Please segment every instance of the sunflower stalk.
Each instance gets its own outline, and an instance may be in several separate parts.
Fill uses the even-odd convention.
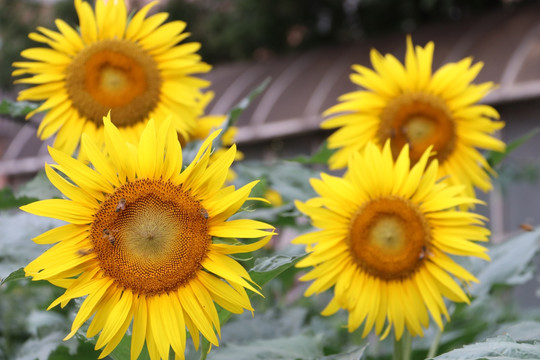
[[[430,359],[434,357],[437,353],[440,343],[442,336],[443,329],[439,328],[434,338],[427,355],[427,359]]]
[[[393,360],[411,360],[412,342],[412,338],[411,334],[407,331],[405,331],[402,337],[398,340],[394,337],[394,343]]]

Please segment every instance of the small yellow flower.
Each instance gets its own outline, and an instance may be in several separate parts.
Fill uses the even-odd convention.
[[[492,189],[489,174],[494,172],[477,148],[500,151],[504,151],[505,143],[493,137],[493,133],[504,126],[504,122],[491,120],[500,118],[498,112],[490,106],[477,103],[495,86],[490,82],[477,85],[471,83],[482,68],[482,63],[472,64],[472,58],[466,58],[456,63],[448,63],[432,74],[432,62],[434,45],[431,41],[423,48],[417,45],[415,49],[409,36],[404,66],[391,53],[384,56],[375,50],[371,50],[371,60],[374,70],[358,65],[352,66],[355,71],[351,76],[351,81],[365,89],[344,94],[339,98],[340,103],[327,110],[324,115],[338,115],[323,122],[321,127],[326,129],[340,128],[328,138],[329,147],[338,150],[329,160],[331,169],[344,168],[351,154],[364,148],[368,142],[376,142],[381,148],[389,138],[395,159],[405,144],[409,145],[411,161],[416,163],[428,147],[432,146],[439,164],[439,177],[448,176],[451,184],[465,184],[467,195],[473,195],[475,186],[485,191]]]
[[[116,347],[132,322],[131,360],[138,357],[145,342],[152,359],[169,359],[170,346],[178,358],[184,358],[187,326],[196,348],[199,344],[199,331],[211,343],[217,346],[220,324],[214,302],[234,313],[241,313],[245,309],[253,311],[245,289],[259,293],[246,270],[228,255],[253,251],[265,245],[273,234],[273,227],[263,222],[244,219],[228,220],[247,201],[256,180],[235,191],[234,186],[222,187],[235,156],[235,145],[209,163],[212,142],[219,132],[214,132],[203,144],[192,163],[182,171],[182,149],[172,125],[166,121],[159,126],[150,119],[136,147],[128,142],[109,118],[104,118],[105,155],[90,136],[82,134],[82,146],[94,168],[51,147],[50,154],[59,165],[45,167],[50,180],[68,199],[43,200],[21,207],[28,213],[65,220],[68,224],[51,230],[33,239],[38,244],[56,244],[24,268],[26,274],[36,280],[47,280],[66,289],[65,293],[53,302],[49,309],[61,303],[64,307],[71,299],[85,297],[67,338],[72,337],[84,322],[92,318],[87,335],[93,337],[99,334],[95,349],[103,348],[100,358],[104,357]],[[264,238],[249,245],[231,245],[213,242],[213,238]]]
[[[159,13],[147,17],[147,13],[157,2],[152,2],[137,12],[129,19],[124,1],[96,0],[95,11],[86,1],[74,0],[80,23],[80,30],[76,30],[60,19],[56,20],[57,31],[39,27],[39,33],[31,33],[29,38],[49,46],[26,49],[20,54],[29,61],[15,62],[14,76],[28,76],[15,81],[33,86],[20,92],[18,100],[44,101],[42,105],[27,116],[30,117],[37,113],[47,111],[38,129],[38,135],[43,140],[56,134],[54,147],[72,155],[76,151],[82,134],[86,133],[99,142],[104,143],[103,118],[111,110],[114,123],[130,142],[136,143],[149,119],[154,117],[158,123],[170,115],[175,130],[184,138],[189,138],[196,128],[197,118],[203,114],[204,109],[201,89],[209,85],[208,81],[196,78],[194,74],[207,72],[211,68],[195,53],[200,47],[199,43],[179,43],[190,35],[184,31],[186,23],[179,21],[164,23],[169,14]]]
[[[279,206],[283,205],[283,200],[280,193],[277,191],[273,189],[267,189],[264,195],[264,198],[269,201],[271,205],[276,207]]]
[[[386,142],[382,150],[370,142],[364,150],[351,156],[348,170],[343,178],[322,174],[322,179],[312,179],[311,184],[320,197],[296,203],[298,209],[310,217],[313,225],[321,230],[297,237],[292,243],[305,244],[310,254],[296,265],[300,267],[315,267],[300,279],[306,281],[314,280],[305,293],[307,297],[333,288],[334,297],[323,312],[323,316],[333,314],[341,308],[349,311],[348,328],[351,332],[364,323],[363,337],[374,328],[377,335],[384,337],[393,329],[396,339],[400,339],[405,329],[413,335],[423,335],[423,329],[429,326],[428,310],[439,327],[443,326],[441,315],[450,318],[443,297],[456,302],[470,302],[458,283],[477,282],[476,278],[455,262],[449,255],[478,257],[488,260],[487,249],[474,242],[487,240],[490,233],[483,225],[485,218],[475,213],[455,210],[457,206],[464,206],[481,201],[461,196],[462,187],[436,181],[438,172],[438,160],[434,159],[427,165],[431,147],[427,149],[411,168],[409,146],[405,145],[394,163],[390,142]]]

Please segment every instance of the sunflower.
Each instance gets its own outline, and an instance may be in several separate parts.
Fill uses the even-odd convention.
[[[411,162],[416,163],[429,146],[433,146],[439,164],[439,177],[451,175],[450,180],[453,184],[464,184],[468,195],[474,194],[474,186],[486,191],[491,190],[490,174],[495,174],[477,148],[500,151],[505,150],[505,144],[491,135],[505,125],[502,121],[492,121],[499,118],[499,114],[493,107],[477,103],[494,87],[493,83],[471,84],[483,66],[481,62],[472,65],[472,58],[466,58],[456,63],[448,63],[432,74],[433,42],[428,43],[424,48],[417,46],[415,50],[408,36],[404,67],[391,53],[383,56],[373,48],[370,55],[374,70],[358,65],[352,67],[356,72],[350,76],[352,82],[366,89],[344,94],[339,98],[340,102],[327,110],[324,116],[339,114],[322,122],[321,127],[325,129],[340,128],[328,138],[329,148],[340,149],[329,159],[330,169],[340,169],[346,166],[350,154],[364,148],[369,141],[376,142],[381,148],[389,138],[395,159],[405,144],[409,144]]]
[[[245,269],[228,255],[253,251],[267,243],[273,233],[273,227],[263,222],[241,219],[226,221],[247,201],[256,181],[237,189],[232,186],[223,187],[228,170],[235,156],[234,146],[208,165],[212,143],[219,132],[214,132],[203,144],[192,163],[183,170],[181,146],[170,122],[163,122],[159,128],[153,120],[149,121],[137,146],[130,144],[109,118],[104,118],[104,133],[106,154],[100,151],[97,143],[84,133],[82,143],[93,168],[53,148],[48,149],[58,165],[46,165],[47,178],[69,199],[52,199],[35,202],[20,208],[30,213],[65,220],[68,224],[51,230],[33,239],[38,244],[56,244],[24,268],[26,274],[36,280],[46,280],[67,290],[49,306],[65,305],[72,299],[86,296],[72,324],[72,330],[66,338],[72,337],[85,322],[93,316],[87,332],[88,338],[100,334],[95,349],[104,348],[100,357],[104,357],[116,347],[132,322],[131,360],[138,358],[145,341],[152,359],[168,359],[171,345],[178,359],[184,357],[186,326],[197,348],[199,344],[199,331],[211,344],[218,345],[220,326],[214,302],[234,313],[241,313],[245,309],[252,310],[246,289],[259,293]],[[245,246],[230,238],[256,238],[265,238]],[[213,241],[213,237],[219,237],[219,242]]]
[[[199,43],[179,43],[190,35],[184,31],[187,24],[179,20],[163,24],[168,17],[168,13],[160,13],[147,17],[147,13],[157,2],[150,3],[134,14],[129,21],[124,1],[112,1],[96,0],[95,12],[88,3],[81,0],[75,0],[75,7],[79,17],[80,31],[75,30],[61,19],[56,20],[57,31],[39,27],[39,33],[30,33],[30,39],[50,46],[26,49],[20,55],[31,61],[15,62],[13,76],[27,75],[15,82],[34,85],[20,92],[18,100],[44,101],[37,109],[28,114],[28,118],[39,112],[48,111],[38,127],[38,136],[43,140],[57,133],[53,146],[70,154],[74,153],[80,142],[81,134],[86,133],[101,142],[104,138],[102,118],[111,110],[114,123],[132,143],[136,143],[149,118],[163,119],[170,114],[174,128],[183,138],[189,138],[196,126],[197,117],[201,115],[203,108],[200,104],[204,95],[200,89],[209,85],[208,81],[192,76],[210,71],[210,66],[202,61],[195,52],[201,47]]]
[[[348,331],[353,331],[364,323],[363,337],[374,328],[376,334],[384,338],[393,327],[396,340],[400,339],[405,329],[412,335],[423,335],[423,329],[429,326],[428,310],[438,327],[443,328],[442,315],[450,320],[443,296],[455,302],[469,303],[469,299],[457,282],[477,282],[476,278],[449,256],[473,256],[488,260],[487,250],[473,241],[486,241],[490,233],[483,225],[485,218],[475,213],[455,210],[457,206],[464,206],[481,201],[459,195],[463,187],[437,181],[438,160],[434,159],[428,164],[431,147],[426,150],[411,169],[409,145],[405,145],[394,164],[391,145],[387,141],[382,149],[370,142],[363,151],[352,155],[347,173],[341,178],[323,174],[321,179],[312,179],[311,184],[320,197],[296,203],[298,209],[309,216],[318,231],[301,235],[292,241],[297,244],[305,244],[310,254],[296,266],[314,268],[302,277],[303,281],[314,280],[304,295],[311,296],[333,287],[334,296],[322,314],[330,315],[341,309],[348,310]]]
[[[225,128],[221,137],[221,146],[216,149],[211,157],[210,161],[212,162],[214,157],[219,155],[228,150],[226,149],[235,143],[235,139],[238,129],[236,126],[231,125],[227,125],[227,115],[207,115],[198,119],[197,126],[188,142],[191,141],[199,141],[205,139],[209,134],[217,129]],[[204,94],[201,103],[204,109],[213,98],[214,93],[210,91]],[[227,182],[232,183],[237,177],[236,172],[231,168],[227,177]],[[244,154],[240,151],[236,151],[235,161],[240,161],[244,159]]]

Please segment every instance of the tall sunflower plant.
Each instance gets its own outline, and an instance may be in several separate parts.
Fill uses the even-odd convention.
[[[484,215],[485,203],[476,197],[477,191],[489,191],[506,155],[534,134],[528,134],[506,146],[496,134],[504,125],[494,107],[479,103],[495,84],[472,84],[482,65],[467,58],[432,71],[434,43],[416,47],[409,36],[404,63],[392,55],[371,51],[372,68],[354,64],[350,79],[359,89],[343,95],[323,115],[322,129],[334,131],[315,154],[286,159],[244,161],[234,142],[235,120],[268,83],[264,82],[226,115],[207,115],[205,108],[214,96],[200,75],[212,70],[197,54],[200,44],[189,42],[184,21],[168,21],[166,12],[149,15],[155,1],[128,16],[124,2],[97,0],[94,7],[82,0],[74,1],[80,24],[76,28],[58,18],[55,30],[40,27],[29,38],[44,45],[23,51],[12,75],[23,85],[17,102],[1,101],[0,113],[17,119],[38,117],[36,133],[42,140],[53,139],[49,151],[52,161],[33,179],[14,190],[5,187],[0,193],[0,359],[285,359],[494,359],[501,354],[510,359],[540,358],[540,310],[521,311],[512,300],[512,288],[534,277],[531,264],[539,248],[540,230],[528,225],[520,234],[498,245],[490,244],[489,219]]]

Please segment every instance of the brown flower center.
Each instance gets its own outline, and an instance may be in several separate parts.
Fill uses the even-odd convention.
[[[102,204],[96,215],[91,227],[91,239],[101,267],[105,273],[124,287],[140,294],[152,295],[175,290],[190,280],[201,268],[201,263],[205,257],[212,237],[208,234],[208,214],[202,206],[180,187],[160,180],[143,179],[128,183],[118,188]]]
[[[380,278],[387,280],[404,278],[415,272],[422,262],[429,250],[430,242],[430,233],[429,228],[423,216],[413,204],[406,200],[396,197],[387,197],[373,200],[363,206],[352,219],[348,241],[353,256],[359,266],[369,273]]]
[[[410,144],[410,157],[413,164],[417,162],[428,147],[432,145],[438,159],[440,163],[444,162],[453,151],[455,146],[456,136],[455,126],[452,115],[443,100],[436,96],[424,93],[408,93],[391,100],[381,115],[381,124],[377,135],[381,143],[391,138],[391,145],[394,156],[396,159],[405,144]]]
[[[67,70],[66,87],[68,94],[79,114],[94,122],[98,126],[102,126],[102,118],[111,110],[113,122],[118,126],[130,126],[146,119],[151,111],[155,108],[159,100],[162,79],[155,60],[141,48],[130,41],[113,39],[115,40],[104,40],[91,45],[76,55]]]

